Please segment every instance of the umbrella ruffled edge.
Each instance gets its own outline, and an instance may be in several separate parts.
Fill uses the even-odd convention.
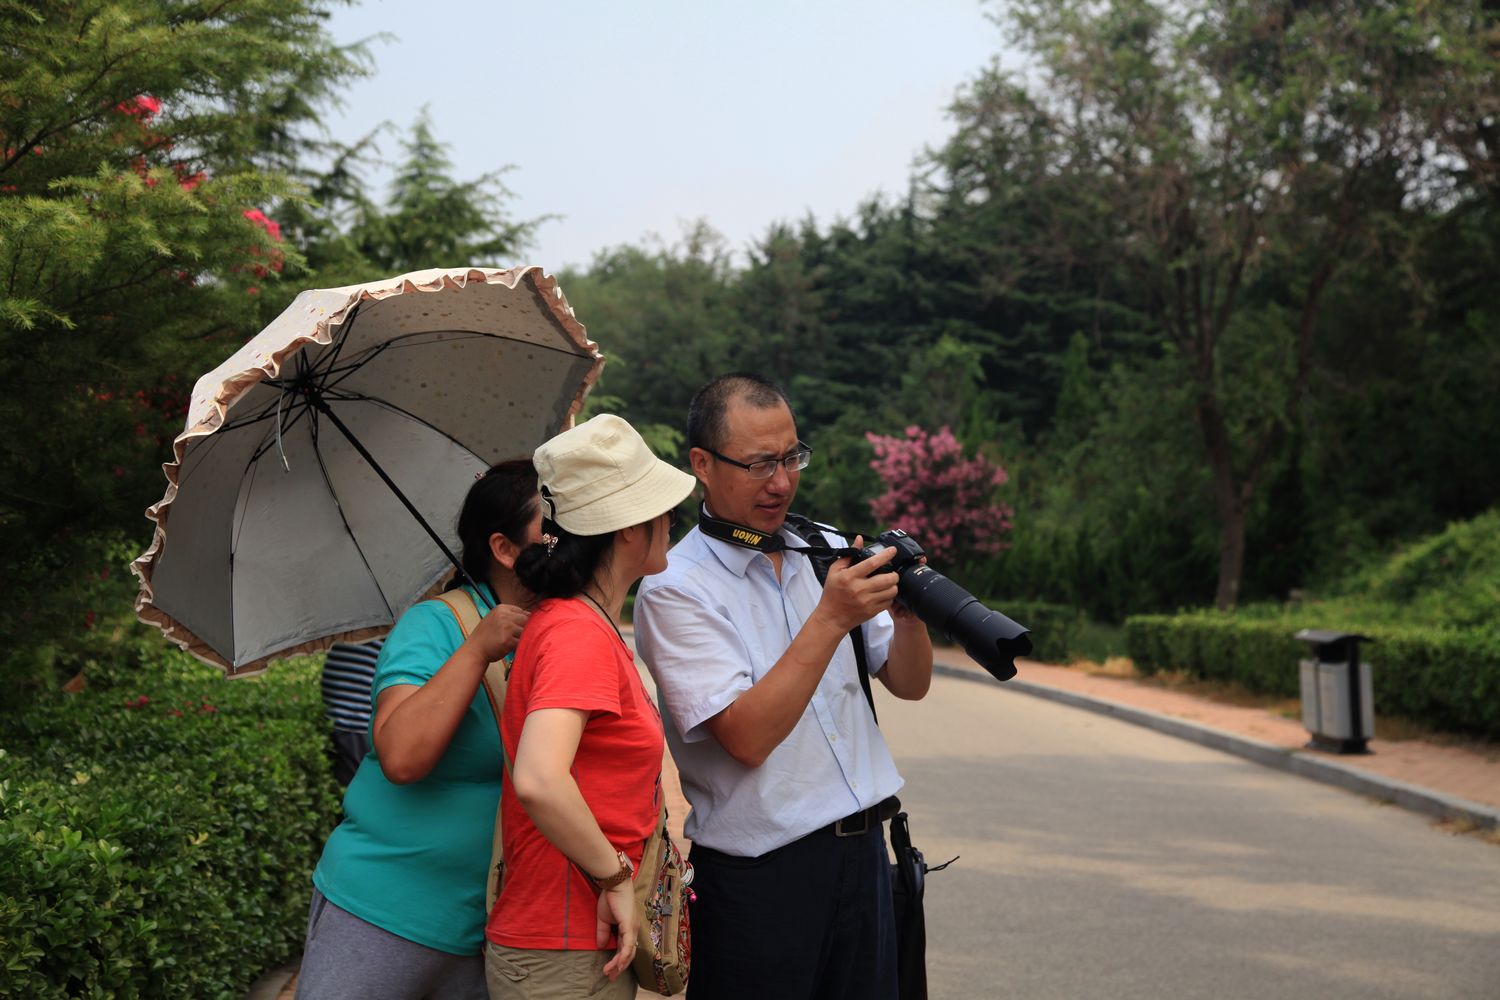
[[[538,265],[523,265],[503,270],[477,267],[421,270],[378,281],[321,291],[347,294],[345,301],[316,320],[310,334],[295,337],[260,363],[222,377],[207,412],[173,438],[173,458],[162,466],[168,484],[163,498],[144,512],[154,526],[151,544],[128,567],[140,582],[134,606],[138,620],[159,629],[164,637],[201,662],[221,669],[230,678],[262,673],[273,660],[321,651],[338,642],[362,642],[387,634],[391,625],[367,627],[294,644],[238,666],[227,660],[191,630],[153,604],[152,575],[163,550],[171,507],[178,491],[182,462],[189,444],[221,427],[230,408],[245,392],[268,377],[277,377],[283,363],[309,343],[327,345],[333,340],[329,328],[342,325],[352,308],[362,302],[410,292],[437,292],[446,287],[463,288],[472,280],[500,284],[512,289],[525,282],[564,334],[594,359],[570,405],[560,430],[571,427],[599,376],[606,360],[580,323],[554,276]],[[446,566],[424,592],[424,598],[434,595],[448,571]]]

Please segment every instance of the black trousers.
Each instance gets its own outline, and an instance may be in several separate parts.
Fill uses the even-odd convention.
[[[695,844],[690,853],[697,899],[691,906],[692,966],[686,997],[692,1000],[897,1000],[897,966],[889,865],[883,826],[877,825],[859,836],[840,838],[825,829],[757,858],[739,858]]]

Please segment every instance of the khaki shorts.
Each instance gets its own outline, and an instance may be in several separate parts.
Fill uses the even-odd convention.
[[[602,1000],[635,1000],[637,984],[633,971],[628,968],[611,983],[603,972],[603,967],[613,955],[613,951],[545,950],[519,949],[487,942],[484,951],[486,980],[491,1000],[577,1000],[581,998],[598,998]]]

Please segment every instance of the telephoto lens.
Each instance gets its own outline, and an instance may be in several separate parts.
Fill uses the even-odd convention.
[[[907,565],[899,572],[898,593],[900,599],[923,623],[947,633],[965,649],[966,653],[1002,683],[1016,675],[1014,657],[1029,655],[1032,648],[1028,630],[999,612],[987,607],[957,583],[924,565]]]

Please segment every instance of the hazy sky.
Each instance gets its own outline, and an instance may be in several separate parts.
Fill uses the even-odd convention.
[[[673,244],[691,219],[706,218],[738,251],[778,220],[799,220],[810,212],[825,225],[877,191],[900,196],[923,145],[940,144],[952,131],[945,113],[957,90],[1000,51],[1001,35],[978,0],[752,0],[651,0],[521,4],[472,0],[367,0],[336,14],[330,29],[340,43],[388,32],[394,40],[372,44],[377,72],[345,93],[346,107],[326,120],[336,137],[348,141],[388,119],[404,128],[429,104],[437,137],[449,145],[457,177],[467,180],[508,163],[513,217],[561,216],[542,225],[526,260],[552,271],[589,263],[596,251],[656,234]],[[381,143],[388,159],[398,152],[394,139]]]

